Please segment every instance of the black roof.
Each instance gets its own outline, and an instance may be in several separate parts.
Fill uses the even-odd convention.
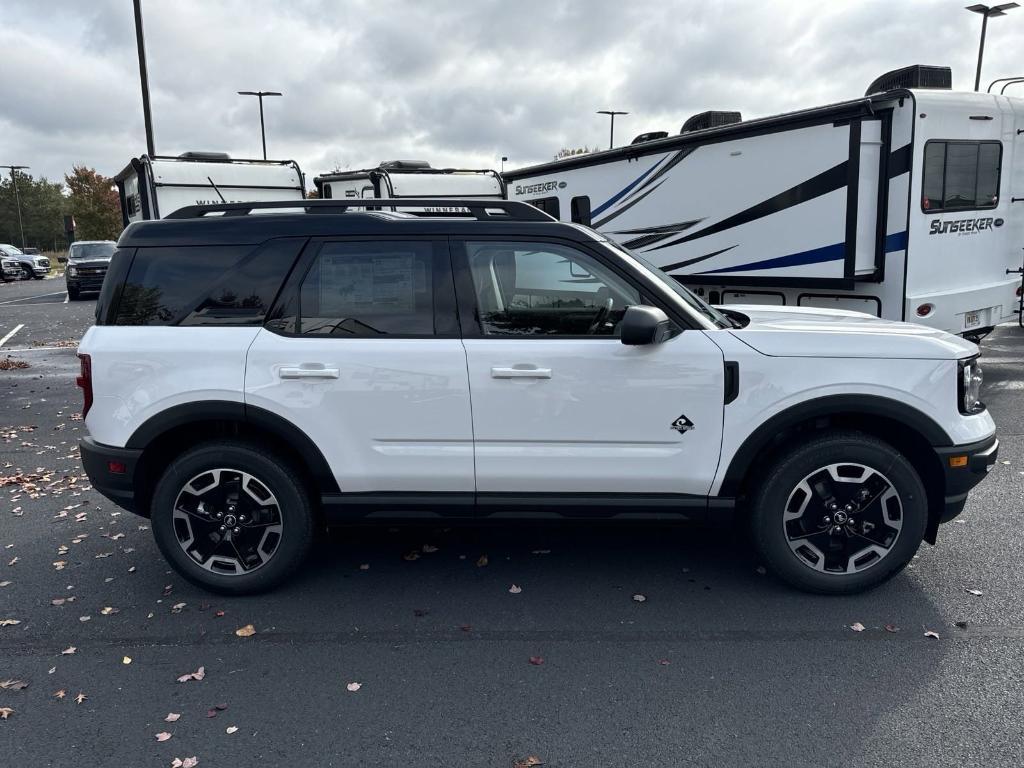
[[[424,204],[422,200],[372,200],[342,204],[330,201],[315,201],[192,206],[173,213],[170,218],[134,222],[124,230],[118,242],[119,247],[225,245],[256,245],[272,238],[289,237],[320,237],[362,235],[389,237],[403,236],[494,235],[515,237],[534,236],[555,236],[578,241],[589,241],[594,235],[576,225],[559,221],[522,202],[433,199],[428,204],[435,206],[473,205],[477,216],[429,216],[379,210],[367,211],[346,209],[392,204],[406,206]],[[279,208],[302,208],[304,212],[252,214],[252,209]],[[479,208],[483,204],[487,210],[504,209],[504,214],[490,216]]]

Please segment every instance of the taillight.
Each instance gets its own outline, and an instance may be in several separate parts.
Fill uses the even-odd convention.
[[[93,389],[92,384],[91,361],[90,355],[79,353],[78,357],[80,361],[80,374],[76,379],[77,386],[81,388],[83,393],[83,399],[82,418],[86,417],[93,403]]]
[[[931,314],[934,308],[933,304],[927,303],[918,306],[916,310],[917,315],[921,317],[925,317]]]
[[[1024,286],[1020,286],[1016,289],[1016,293],[1017,297],[1019,297],[1024,296]]]

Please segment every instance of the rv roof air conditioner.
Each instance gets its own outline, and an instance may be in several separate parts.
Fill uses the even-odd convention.
[[[666,138],[668,137],[668,131],[654,131],[641,134],[634,138],[631,143],[633,145],[655,140]]]
[[[428,169],[431,167],[429,162],[420,160],[394,160],[381,162],[379,167],[385,169],[397,170],[424,169]]]
[[[227,153],[220,152],[189,151],[179,154],[178,159],[214,162],[224,162],[232,160]]]
[[[950,67],[922,65],[912,65],[888,72],[875,79],[865,92],[865,96],[901,89],[937,89],[952,90],[952,76]]]
[[[711,128],[723,126],[741,122],[742,118],[741,113],[736,111],[706,111],[693,116],[686,120],[680,131],[681,134]]]

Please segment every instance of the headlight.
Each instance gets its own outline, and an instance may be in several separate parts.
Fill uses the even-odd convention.
[[[78,270],[75,266],[70,266],[67,271],[69,276],[72,277],[76,277],[78,274]]]
[[[960,361],[960,367],[958,388],[959,394],[959,406],[962,413],[969,414],[977,413],[983,410],[984,406],[980,400],[980,393],[983,380],[983,372],[977,358]]]

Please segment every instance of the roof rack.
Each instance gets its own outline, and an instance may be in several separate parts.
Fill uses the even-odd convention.
[[[409,207],[448,208],[465,208],[476,220],[531,221],[557,221],[553,217],[530,204],[520,201],[449,198],[404,198],[392,199],[376,198],[355,200],[320,200],[253,202],[229,203],[186,206],[168,215],[165,219],[184,219],[244,216],[261,209],[300,209],[306,213],[344,214],[349,208],[405,208]]]

